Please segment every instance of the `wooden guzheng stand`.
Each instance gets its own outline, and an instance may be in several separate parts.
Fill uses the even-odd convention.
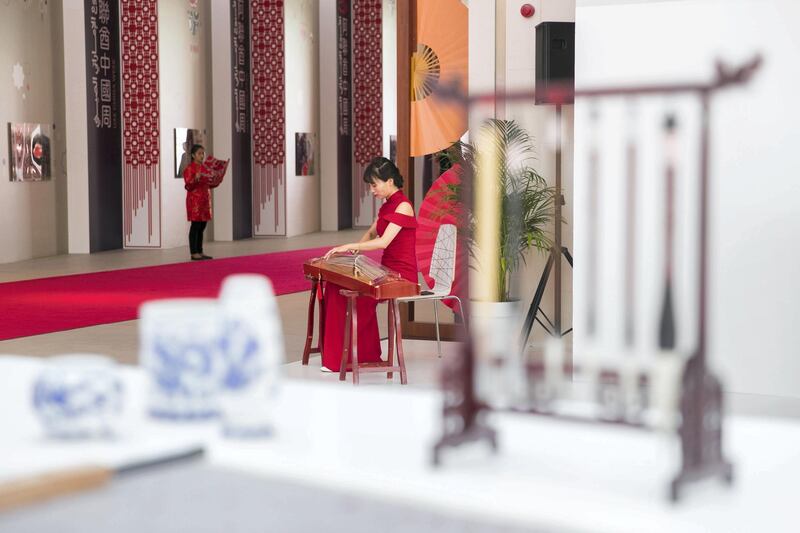
[[[395,372],[400,372],[401,384],[408,384],[402,345],[402,332],[397,298],[419,295],[419,285],[403,279],[379,280],[371,279],[352,267],[329,263],[323,259],[313,259],[306,262],[303,267],[305,275],[312,283],[308,312],[307,337],[302,360],[302,365],[308,365],[310,353],[320,353],[324,329],[324,314],[321,282],[331,282],[343,287],[341,294],[347,297],[347,309],[345,322],[344,343],[339,376],[340,381],[344,381],[346,377],[348,354],[352,354],[352,375],[354,384],[359,384],[359,374],[363,372],[385,372],[390,380]],[[386,300],[388,304],[388,321],[389,329],[387,361],[368,363],[358,363],[357,344],[354,340],[358,321],[356,301],[357,297],[370,297],[377,300]],[[311,347],[314,327],[315,299],[319,301],[320,314],[318,344],[316,348]],[[394,364],[394,352],[395,346],[397,351],[397,364]]]

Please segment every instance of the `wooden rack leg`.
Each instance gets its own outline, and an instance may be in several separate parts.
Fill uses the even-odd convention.
[[[352,317],[351,339],[352,359],[352,366],[353,384],[358,386],[359,382],[358,346],[357,348],[358,341],[357,336],[358,329],[357,306],[356,296],[350,295],[350,299],[352,311],[351,315]]]
[[[318,342],[316,351],[322,354],[322,348],[324,340],[325,328],[325,301],[322,297],[318,299],[319,303],[319,317],[320,317],[318,329]],[[322,296],[324,284],[323,282],[320,282],[319,289],[320,296]]]
[[[388,363],[389,367],[393,367],[394,353],[394,322],[395,318],[394,313],[394,300],[389,300],[387,305],[388,323],[388,337],[387,341],[388,345]],[[389,380],[393,379],[393,371],[387,372],[387,377]]]
[[[398,305],[397,300],[393,300],[392,303],[394,310],[395,325],[396,329],[395,332],[397,351],[397,357],[401,372],[401,384],[407,384],[407,376],[402,345],[402,330],[400,320],[399,306]]]
[[[309,356],[311,352],[311,345],[313,338],[314,315],[315,301],[318,288],[318,282],[316,279],[312,279],[312,285],[308,311],[307,326],[307,337],[302,358],[302,365],[308,365],[309,360]],[[324,320],[324,317],[320,316],[320,321]]]
[[[352,316],[353,299],[349,298],[347,300],[346,310],[344,338],[342,349],[342,353],[340,365],[339,380],[341,381],[345,381],[347,368],[348,356],[352,340],[351,330],[352,324],[351,322]]]

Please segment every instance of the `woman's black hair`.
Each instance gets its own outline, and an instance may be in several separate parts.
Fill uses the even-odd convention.
[[[399,188],[403,187],[404,180],[395,164],[390,160],[384,157],[375,157],[368,165],[365,169],[363,175],[363,181],[371,185],[376,178],[386,183],[391,178],[395,186]]]
[[[202,145],[198,144],[193,144],[190,152],[191,156],[193,157],[197,151],[204,148]]]

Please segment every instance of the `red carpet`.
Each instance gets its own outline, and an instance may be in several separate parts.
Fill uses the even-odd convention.
[[[230,274],[243,273],[261,273],[271,279],[277,295],[308,290],[311,286],[302,273],[302,265],[307,259],[323,255],[330,247],[318,248],[204,261],[188,261],[183,263],[46,278],[0,284],[0,340],[136,319],[138,306],[146,300],[181,297],[217,297],[223,279]]]

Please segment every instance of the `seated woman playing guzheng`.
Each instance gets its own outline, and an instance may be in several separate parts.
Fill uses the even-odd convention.
[[[379,157],[372,160],[365,170],[363,180],[370,185],[371,194],[384,201],[379,211],[377,219],[358,242],[341,245],[330,250],[325,257],[340,253],[383,250],[381,264],[399,273],[404,279],[416,283],[418,278],[415,247],[417,223],[412,205],[400,189],[403,185],[403,178],[394,164],[386,158]],[[340,294],[341,286],[327,282],[324,291],[324,315],[325,325],[322,346],[322,371],[339,372],[344,339],[344,327],[347,299]],[[367,297],[358,297],[357,302],[358,319],[356,337],[359,363],[377,362],[381,360],[381,351],[376,312],[377,300]]]

